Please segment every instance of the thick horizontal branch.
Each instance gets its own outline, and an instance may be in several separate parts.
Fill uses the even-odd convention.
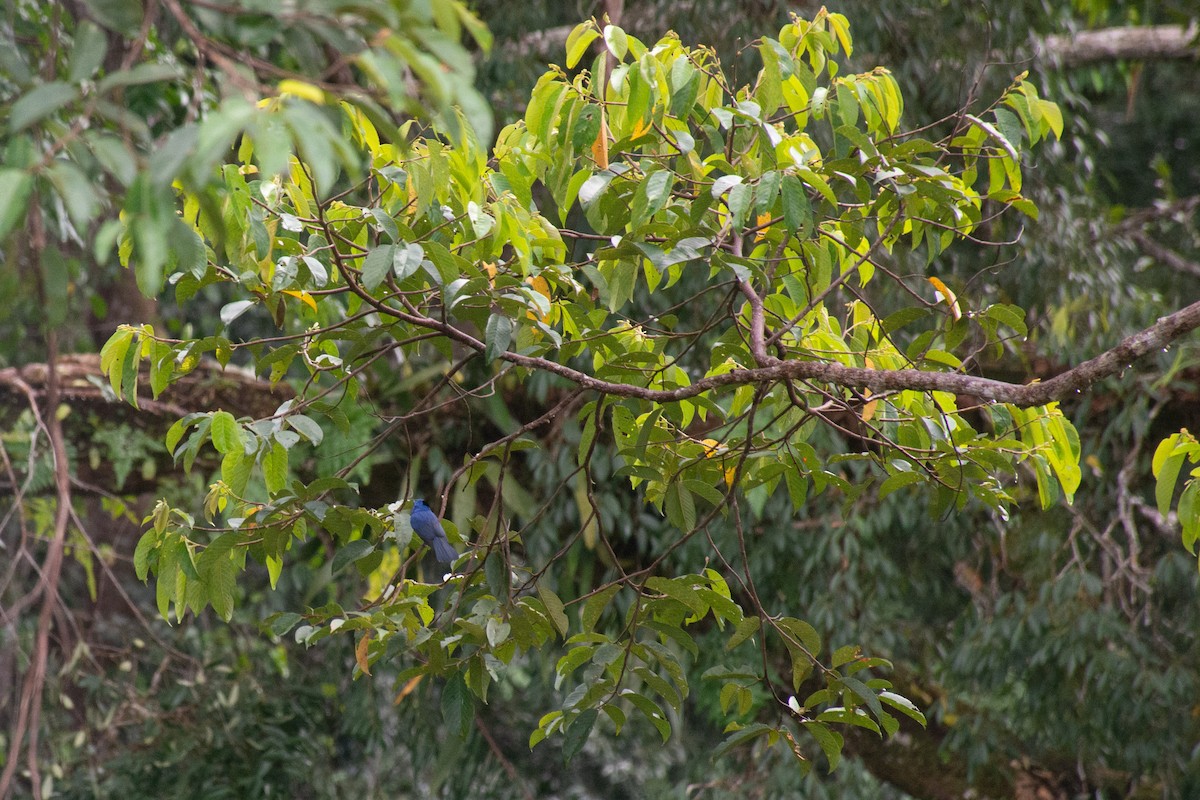
[[[513,352],[502,353],[499,357],[515,365],[558,375],[587,390],[660,403],[677,402],[720,387],[794,380],[813,380],[847,388],[865,388],[877,393],[897,390],[936,391],[973,395],[987,402],[1001,402],[1023,407],[1040,406],[1078,394],[1096,382],[1126,370],[1136,360],[1153,351],[1163,349],[1182,336],[1200,327],[1200,300],[1157,321],[1149,327],[1130,336],[1111,349],[1048,380],[1029,384],[1017,384],[964,374],[911,369],[887,370],[852,367],[827,362],[771,359],[769,365],[705,377],[688,386],[667,390],[657,390],[635,385],[605,381],[555,361]],[[439,332],[480,353],[487,351],[484,342],[447,322],[389,305],[365,292],[349,273],[344,273],[353,291],[378,310],[416,326]]]
[[[1069,397],[1090,387],[1093,383],[1121,372],[1142,356],[1165,347],[1180,337],[1200,327],[1200,301],[1162,318],[1153,325],[1127,338],[1110,350],[1046,381],[1028,384],[1016,384],[963,374],[925,371],[916,369],[892,370],[867,369],[813,361],[776,361],[769,366],[734,371],[701,379],[692,385],[671,390],[658,390],[604,381],[552,361],[510,352],[500,356],[517,365],[555,373],[585,388],[616,396],[631,397],[656,402],[676,402],[722,386],[767,383],[784,380],[816,380],[848,388],[866,388],[876,392],[901,390],[940,391],[974,395],[986,401],[1002,402],[1024,407],[1038,406]],[[468,336],[480,350],[484,345]]]
[[[1198,28],[1195,22],[1186,27],[1178,25],[1132,26],[1083,31],[1068,34],[1048,36],[1040,42],[1037,48],[1040,57],[1066,67],[1071,67],[1101,61],[1136,60],[1195,59],[1200,53],[1197,41]]]

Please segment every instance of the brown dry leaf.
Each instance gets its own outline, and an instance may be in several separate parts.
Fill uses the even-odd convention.
[[[955,294],[937,277],[929,277],[927,280],[937,291],[941,296],[941,300],[947,304],[955,321],[961,319],[962,315],[961,309]]]
[[[359,641],[356,647],[355,656],[357,664],[361,670],[365,675],[370,676],[369,664],[367,659],[369,643],[372,637],[372,631],[367,631]]]
[[[402,700],[416,689],[424,676],[418,675],[410,679],[404,686],[393,701],[393,705],[398,705]]]
[[[600,118],[600,127],[595,140],[592,146],[592,154],[598,168],[603,170],[608,168],[609,164],[608,141],[608,132],[604,107],[601,105]]]

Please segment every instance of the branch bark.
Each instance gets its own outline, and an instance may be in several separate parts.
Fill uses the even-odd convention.
[[[1121,60],[1163,60],[1196,59],[1200,54],[1200,46],[1197,42],[1198,28],[1194,22],[1187,26],[1172,25],[1133,26],[1092,30],[1048,36],[1041,40],[1036,47],[1039,58],[1048,60],[1060,67],[1075,67],[1095,62]]]
[[[501,357],[517,365],[553,372],[585,388],[619,396],[638,398],[655,402],[676,402],[722,386],[766,383],[785,380],[817,380],[848,388],[867,388],[877,393],[898,390],[937,391],[974,395],[986,401],[1010,403],[1022,407],[1040,406],[1078,394],[1098,381],[1121,372],[1145,354],[1163,348],[1180,337],[1200,327],[1200,305],[1200,300],[1130,336],[1108,351],[1044,382],[1021,385],[958,373],[933,372],[913,369],[883,370],[854,367],[824,362],[772,360],[771,366],[733,371],[701,379],[690,386],[672,390],[656,390],[604,381],[548,360],[507,352]],[[483,343],[473,340],[471,346],[483,350]]]
[[[818,380],[848,388],[867,388],[877,393],[898,390],[937,391],[974,395],[986,401],[1010,403],[1022,407],[1038,406],[1064,399],[1082,391],[1098,381],[1121,372],[1147,353],[1163,348],[1180,337],[1200,327],[1200,305],[1200,300],[1130,336],[1108,351],[1044,382],[1021,385],[958,373],[933,372],[913,369],[883,370],[854,367],[824,362],[772,360],[771,366],[733,371],[701,379],[690,386],[672,390],[658,390],[603,381],[555,362],[510,352],[501,357],[520,366],[548,371],[568,379],[584,388],[609,394],[658,402],[673,402],[689,398],[722,386],[765,383],[787,380]],[[479,350],[484,350],[484,344],[456,330],[469,341],[463,342]]]
[[[917,369],[887,370],[856,367],[821,361],[782,360],[762,353],[768,365],[705,377],[690,385],[671,390],[656,390],[645,387],[603,380],[550,359],[508,351],[498,357],[515,365],[557,375],[584,389],[610,395],[666,403],[688,399],[719,387],[809,379],[847,388],[866,388],[876,393],[901,390],[938,391],[975,396],[986,402],[1001,402],[1023,407],[1040,406],[1076,395],[1098,381],[1127,370],[1134,361],[1155,350],[1163,349],[1179,338],[1200,327],[1200,300],[1159,319],[1152,325],[1124,339],[1119,345],[1046,381],[1027,384],[1017,384],[959,373],[926,371]],[[427,330],[435,331],[479,353],[487,352],[485,343],[448,322],[423,315],[409,302],[403,310],[369,294],[344,265],[338,267],[353,292],[378,311]]]

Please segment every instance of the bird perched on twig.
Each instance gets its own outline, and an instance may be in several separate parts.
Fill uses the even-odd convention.
[[[440,562],[449,564],[457,558],[458,554],[450,544],[446,534],[438,518],[423,499],[417,499],[414,503],[410,519],[412,528],[426,545],[432,549],[436,559]]]

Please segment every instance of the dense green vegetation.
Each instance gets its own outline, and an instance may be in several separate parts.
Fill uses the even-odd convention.
[[[331,3],[296,11],[265,6],[90,1],[6,8],[2,70],[3,408],[0,593],[2,789],[15,796],[880,797],[1156,797],[1197,792],[1196,535],[1195,351],[1196,196],[1193,61],[1055,63],[1038,45],[1075,29],[1188,23],[1169,8],[1154,20],[1114,2],[1048,12],[1036,4],[815,8],[793,19],[772,4],[609,5],[609,21],[551,4]],[[412,499],[425,496],[464,557],[449,571],[429,558],[407,522]]]

